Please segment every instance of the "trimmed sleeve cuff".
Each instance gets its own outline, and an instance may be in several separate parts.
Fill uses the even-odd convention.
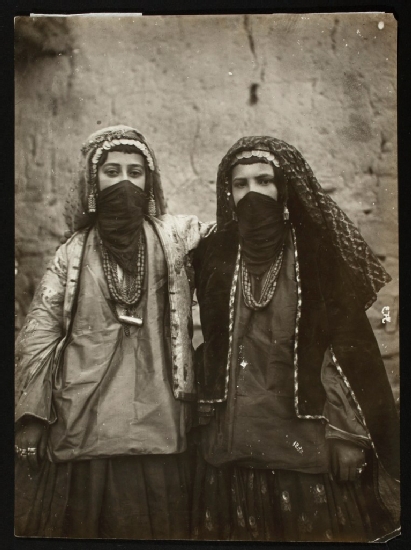
[[[367,436],[350,433],[340,429],[336,427],[331,424],[327,424],[325,434],[326,439],[339,439],[343,440],[348,441],[364,448],[371,448],[371,441]]]

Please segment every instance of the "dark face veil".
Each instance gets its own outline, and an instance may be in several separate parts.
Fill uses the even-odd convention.
[[[231,147],[220,163],[217,178],[217,230],[221,230],[232,220],[233,212],[230,177],[232,166],[237,154],[246,151],[261,151],[269,153],[274,156],[273,165],[276,171],[281,171],[286,188],[283,195],[289,208],[291,222],[304,216],[331,245],[335,254],[341,258],[357,296],[367,309],[376,300],[377,292],[392,279],[380,263],[364,240],[356,227],[345,214],[320,186],[311,169],[299,151],[285,142],[268,136],[252,136],[242,138]]]

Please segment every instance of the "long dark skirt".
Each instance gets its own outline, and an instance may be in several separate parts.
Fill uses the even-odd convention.
[[[25,462],[18,461],[16,465],[15,532],[18,536],[90,538],[169,539],[187,539],[190,535],[190,517],[192,484],[190,480],[189,457],[186,453],[171,455],[152,455],[121,457],[54,464],[45,459],[39,472],[33,473]]]
[[[196,540],[244,540],[267,541],[372,541],[393,532],[398,528],[389,512],[375,494],[372,468],[368,466],[357,482],[338,482],[330,480],[328,474],[311,474],[282,470],[253,469],[231,466],[220,468],[212,467],[199,456],[194,489],[193,534]]]

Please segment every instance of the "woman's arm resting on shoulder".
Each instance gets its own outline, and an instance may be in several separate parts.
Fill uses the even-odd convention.
[[[194,249],[199,245],[200,241],[209,235],[214,230],[216,226],[215,222],[201,222],[196,216],[180,215],[174,217],[177,230],[180,236],[185,243],[187,253]]]

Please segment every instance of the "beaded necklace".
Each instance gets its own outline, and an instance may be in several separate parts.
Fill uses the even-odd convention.
[[[123,282],[119,280],[117,264],[108,251],[101,239],[100,240],[103,262],[103,269],[106,279],[111,297],[115,303],[125,308],[124,315],[119,315],[117,311],[117,307],[114,308],[117,318],[123,325],[125,333],[128,337],[130,333],[128,324],[140,326],[143,321],[139,318],[134,318],[133,314],[138,303],[141,297],[145,273],[146,253],[146,242],[144,232],[141,229],[138,243],[137,272],[135,275],[124,271]]]
[[[241,270],[242,278],[243,296],[245,305],[251,309],[256,310],[265,308],[271,300],[274,294],[283,258],[284,247],[283,247],[275,260],[271,265],[268,271],[266,279],[263,286],[259,300],[255,299],[252,293],[250,275],[247,269],[243,257],[241,260]]]

